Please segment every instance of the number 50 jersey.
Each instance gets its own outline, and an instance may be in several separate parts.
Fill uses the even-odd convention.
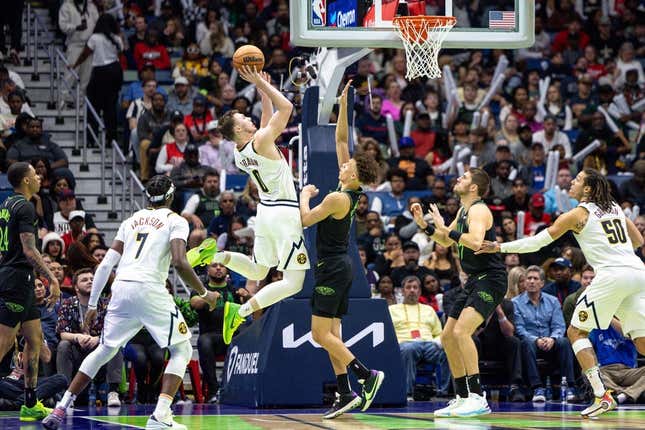
[[[157,284],[164,286],[167,278],[171,259],[170,242],[174,239],[183,239],[186,243],[189,233],[189,226],[186,220],[168,208],[147,208],[138,211],[121,223],[115,239],[124,243],[123,253],[118,266],[115,280],[146,282]]]
[[[624,213],[620,207],[614,203],[611,210],[607,212],[602,211],[595,203],[583,202],[578,205],[584,207],[589,213],[585,226],[579,234],[574,234],[588,263],[597,271],[601,268],[610,267],[631,267],[643,270],[643,264],[634,252],[633,246],[629,237]]]
[[[254,143],[252,138],[241,150],[235,149],[234,153],[236,166],[241,170],[249,174],[258,189],[259,194],[261,201],[275,201],[282,200],[297,201],[297,197],[291,168],[276,146],[276,150],[281,154],[281,158],[277,160],[269,159],[257,153],[253,146]]]

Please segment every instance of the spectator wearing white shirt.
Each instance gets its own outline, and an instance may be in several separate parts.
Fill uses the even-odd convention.
[[[67,61],[71,64],[79,57],[92,34],[99,17],[99,12],[93,1],[89,0],[65,0],[60,9],[58,15],[58,24],[60,29],[66,36],[66,55]],[[85,61],[79,66],[78,73],[80,80],[81,90],[81,94],[85,94],[90,79],[92,68],[92,62],[90,58],[90,61]],[[66,73],[65,79],[70,87],[74,84],[70,73]],[[69,90],[63,85],[64,99],[69,100]]]
[[[108,142],[116,138],[117,124],[117,106],[119,94],[123,80],[123,74],[119,59],[119,55],[123,50],[124,45],[121,39],[119,26],[115,18],[109,14],[102,14],[98,20],[92,34],[80,55],[71,68],[75,69],[84,63],[86,59],[92,56],[92,71],[90,81],[87,88],[87,97],[98,114],[103,115],[106,131],[106,138]],[[90,126],[96,130],[92,115],[89,115]]]
[[[144,113],[152,108],[152,98],[157,90],[157,82],[153,79],[149,79],[143,82],[143,96],[132,101],[129,106],[126,113],[126,118],[130,132],[130,147],[134,150],[134,154],[139,155],[139,141],[137,131],[138,120]]]
[[[13,93],[17,91],[17,85],[13,80],[9,79],[4,80],[0,81],[0,114],[7,114],[11,113],[11,108],[9,107],[8,100],[9,94]],[[28,103],[23,103],[20,112],[29,114],[32,117],[36,117],[35,116]],[[23,99],[24,102],[24,96]]]
[[[555,117],[549,115],[544,120],[544,129],[533,134],[532,141],[534,143],[541,143],[545,149],[546,152],[553,150],[556,145],[561,145],[565,151],[565,158],[571,158],[572,154],[572,150],[570,140],[566,134],[558,130],[557,122]]]

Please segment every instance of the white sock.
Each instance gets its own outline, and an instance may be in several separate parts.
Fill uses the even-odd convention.
[[[597,365],[585,371],[585,375],[589,381],[591,385],[594,392],[595,397],[602,398],[606,390],[600,376],[599,368]]]
[[[617,395],[617,399],[619,404],[621,404],[625,402],[628,398],[628,397],[625,393],[621,393]]]
[[[61,400],[58,402],[57,407],[59,407],[63,409],[68,409],[66,408],[70,407],[71,403],[75,401],[77,395],[74,394],[67,390],[64,394]]]
[[[240,308],[238,309],[238,313],[241,317],[245,318],[254,312],[249,300],[246,303],[242,304]]]
[[[158,420],[162,421],[166,419],[171,413],[170,407],[172,403],[173,398],[166,394],[161,393],[159,396],[157,404],[153,414]]]

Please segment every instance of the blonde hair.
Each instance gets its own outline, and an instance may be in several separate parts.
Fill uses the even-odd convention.
[[[516,296],[520,295],[519,288],[520,279],[526,276],[526,270],[523,266],[518,266],[513,268],[509,271],[507,276],[508,282],[508,287],[507,292],[505,296],[506,299],[511,299]]]

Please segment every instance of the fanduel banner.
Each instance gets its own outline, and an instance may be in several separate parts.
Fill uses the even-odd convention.
[[[335,384],[336,379],[326,351],[313,341],[311,335],[311,309],[308,299],[288,299],[271,307],[260,320],[256,321],[235,337],[227,353],[221,395],[221,403],[254,407],[289,406],[323,406],[323,387],[327,384]],[[399,405],[405,404],[405,387],[399,348],[385,300],[379,299],[350,299],[350,313],[342,320],[342,338],[351,351],[369,367],[385,371],[386,377],[374,404]],[[359,390],[358,382],[352,376],[352,385],[355,390]]]

